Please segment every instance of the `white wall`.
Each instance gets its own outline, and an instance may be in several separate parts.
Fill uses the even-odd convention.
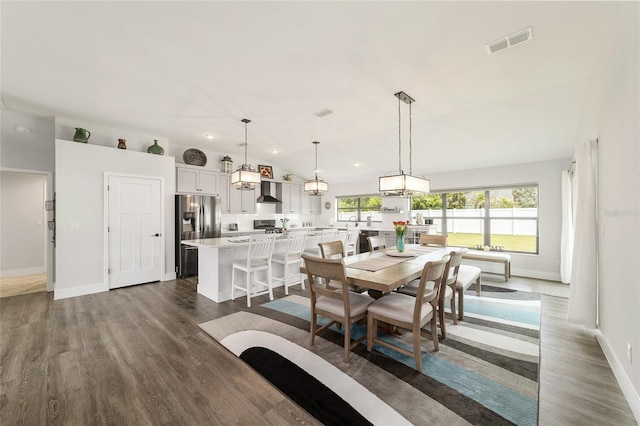
[[[599,223],[605,233],[599,237],[599,327],[602,334],[601,344],[636,417],[640,421],[640,321],[640,111],[639,103],[640,85],[640,58],[639,27],[640,5],[636,2],[620,3],[620,18],[611,29],[610,38],[604,44],[587,101],[578,140],[598,139],[598,211]],[[633,346],[633,361],[629,362],[627,358],[627,342]]]
[[[542,279],[559,280],[561,209],[561,171],[569,168],[572,159],[557,160],[488,168],[432,174],[425,176],[430,180],[432,190],[436,191],[481,188],[504,185],[539,184],[539,255],[512,254],[512,274]],[[378,179],[372,181],[330,185],[330,192],[324,198],[332,204],[331,210],[323,210],[321,222],[327,224],[334,211],[335,196],[374,194],[378,193]],[[391,229],[391,221],[408,219],[408,211],[404,215],[394,214],[384,214],[382,226]],[[383,205],[390,207],[400,206],[405,209],[408,204],[407,199],[395,198],[383,199]],[[499,268],[492,272],[503,273]],[[487,270],[487,264],[482,265]]]
[[[56,159],[57,221],[58,225],[57,238],[57,256],[56,260],[57,278],[55,293],[56,299],[108,290],[107,263],[104,210],[104,174],[109,173],[139,176],[159,177],[164,179],[164,221],[164,280],[175,279],[174,222],[175,166],[174,157],[153,155],[146,153],[62,140],[55,140]],[[70,229],[71,222],[79,222],[79,229]]]
[[[0,242],[1,246],[0,271],[0,276],[21,276],[46,272],[45,253],[46,230],[47,225],[44,204],[46,193],[46,175],[2,171],[0,175],[0,227],[1,233]]]

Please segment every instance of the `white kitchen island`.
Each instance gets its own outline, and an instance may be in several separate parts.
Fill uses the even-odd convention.
[[[231,299],[232,263],[237,260],[246,259],[249,245],[249,235],[244,237],[216,238],[189,240],[183,240],[182,244],[198,247],[198,277],[197,292],[216,302],[222,302]],[[309,232],[305,249],[317,248],[321,238],[319,232]],[[275,242],[274,253],[284,252],[286,248],[286,239],[279,235]],[[276,276],[282,276],[282,266],[274,263],[272,273]],[[241,274],[240,279],[245,279]]]

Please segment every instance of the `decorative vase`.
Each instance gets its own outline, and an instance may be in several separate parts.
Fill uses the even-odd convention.
[[[126,149],[126,140],[124,139],[118,139],[118,149]]]
[[[73,141],[83,143],[88,143],[88,140],[91,134],[91,132],[85,129],[81,128],[75,128],[75,133],[73,139]]]
[[[403,233],[397,233],[396,236],[396,244],[397,252],[401,253],[405,251],[405,244],[404,240],[405,234]]]
[[[147,150],[148,153],[159,155],[163,155],[164,153],[164,148],[159,145],[157,140],[154,140],[154,144],[148,147]]]

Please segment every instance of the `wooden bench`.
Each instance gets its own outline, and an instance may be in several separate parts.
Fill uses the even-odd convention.
[[[497,263],[502,263],[504,266],[504,273],[505,281],[508,281],[511,275],[510,264],[510,254],[496,252],[474,251],[470,250],[463,255],[463,259],[478,261],[492,262]]]

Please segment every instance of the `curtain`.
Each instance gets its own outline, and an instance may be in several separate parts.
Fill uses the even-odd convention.
[[[597,140],[577,143],[575,148],[576,158],[576,200],[575,223],[569,306],[569,320],[583,325],[587,328],[596,328],[597,324],[597,244],[598,240],[597,225]]]
[[[562,283],[566,284],[571,282],[571,271],[573,254],[574,224],[573,194],[572,181],[573,173],[569,171],[562,171],[562,210],[561,245],[561,257],[560,274]]]

